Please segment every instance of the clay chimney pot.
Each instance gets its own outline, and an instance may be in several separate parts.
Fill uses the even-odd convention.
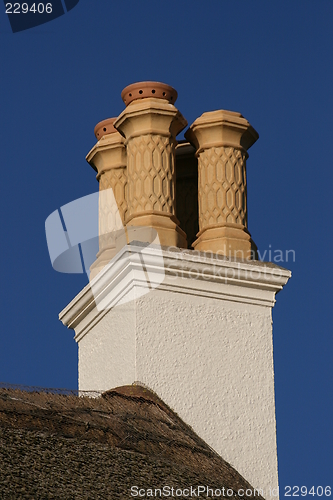
[[[102,121],[98,123],[97,124],[94,129],[94,133],[97,139],[98,140],[99,140],[105,135],[111,134],[116,132],[118,131],[114,128],[113,123],[115,122],[116,118],[110,118]]]
[[[246,170],[247,149],[255,143],[259,135],[245,118],[239,113],[226,110],[218,110],[204,113],[194,121],[184,137],[195,146],[198,163],[199,231],[197,240],[192,243],[195,250],[219,253],[226,256],[247,259],[257,259],[257,248],[247,228],[247,203]]]
[[[177,99],[178,95],[176,90],[172,87],[166,84],[159,82],[145,81],[147,82],[140,82],[132,84],[124,88],[121,94],[122,99],[127,107],[133,100],[140,99],[151,97],[167,100],[169,103],[174,104]]]

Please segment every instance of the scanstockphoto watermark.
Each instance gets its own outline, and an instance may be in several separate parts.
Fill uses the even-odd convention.
[[[295,262],[296,260],[296,251],[293,249],[284,250],[278,249],[272,249],[272,245],[269,243],[268,249],[262,250],[260,253],[260,250],[257,251],[258,255],[258,261],[267,261],[275,263],[275,264],[282,265],[286,263]]]
[[[228,498],[237,497],[248,500],[252,498],[254,499],[260,496],[266,498],[278,499],[279,495],[279,487],[274,488],[270,487],[265,491],[260,488],[252,488],[234,490],[230,488],[218,488],[205,485],[189,486],[182,488],[165,485],[161,488],[152,487],[144,488],[137,486],[132,486],[130,492],[131,497],[136,498],[194,498],[198,497],[215,498],[221,497]],[[291,496],[304,497],[309,496],[316,497],[331,497],[332,491],[331,486],[292,486],[286,485],[284,488],[284,496]]]
[[[123,224],[113,190],[110,188],[82,197],[64,205],[50,214],[45,221],[45,228],[47,245],[52,266],[56,271],[64,273],[86,273],[90,283],[90,287],[95,299],[96,307],[100,310],[108,309],[132,301],[134,294],[136,298],[148,293],[162,283],[165,277],[163,253],[158,234],[153,228],[141,227],[127,227]],[[135,281],[141,285],[130,293],[125,293],[120,284],[114,286],[115,301],[111,302],[101,294],[98,278],[91,280],[91,269],[97,260],[97,255],[107,249],[107,257],[97,270],[109,271],[115,263],[118,271],[122,268],[123,274],[132,267],[135,271]],[[152,248],[154,255],[154,266],[151,265],[150,256]],[[132,242],[139,242],[139,245],[128,245]],[[122,251],[127,244],[126,251]],[[129,273],[129,280],[133,273]]]
[[[225,497],[238,497],[247,499],[254,498],[259,496],[263,497],[264,493],[263,489],[250,489],[252,488],[235,490],[223,487],[219,488],[213,487],[206,485],[189,486],[182,488],[165,485],[161,488],[156,488],[152,487],[148,488],[141,488],[138,486],[132,486],[130,491],[131,497],[136,498],[189,498],[204,497],[208,498]],[[276,497],[278,496],[278,489],[269,488],[269,496]]]
[[[283,265],[296,262],[296,251],[293,249],[274,249],[270,243],[266,249],[248,252],[240,249],[236,250],[232,249],[230,245],[215,252],[207,251],[204,252],[195,250],[191,251],[193,260],[204,260],[218,257],[227,258],[230,260],[241,261],[239,260],[249,261],[270,262],[283,267]],[[179,247],[169,247],[168,250],[175,252],[179,252]]]
[[[210,281],[214,279],[219,282],[230,283],[237,281],[262,281],[281,278],[284,276],[285,270],[281,268],[276,268],[271,271],[271,269],[265,265],[260,268],[252,268],[246,269],[241,263],[237,263],[234,267],[222,267],[215,265],[205,267],[204,265],[198,266],[193,263],[190,268],[186,265],[174,265],[170,264],[165,266],[165,269],[170,279],[177,279],[179,278]]]
[[[252,260],[247,258],[243,252],[239,251],[237,258],[234,253],[228,256],[223,251],[213,252],[208,251],[204,252],[191,250],[189,255],[191,263],[183,261],[184,250],[177,247],[169,247],[167,251],[172,252],[173,259],[165,261],[165,271],[171,279],[188,278],[198,280],[210,280],[215,279],[221,282],[227,283],[231,283],[236,280],[249,281],[262,281],[282,278],[285,274],[285,269],[280,265],[272,265],[276,262],[259,261],[257,258]],[[280,262],[284,254],[289,261],[295,261],[296,255],[295,250],[277,250],[275,253]],[[261,254],[270,256],[273,252],[270,244],[268,252]]]
[[[19,32],[36,27],[49,22],[66,14],[74,8],[79,2],[79,0],[51,0],[41,1],[29,0],[17,2],[18,1],[10,2],[4,0],[4,10],[7,15],[13,33]]]
[[[286,263],[295,262],[296,254],[294,250],[274,250],[270,244],[267,250],[255,253],[252,260],[240,250],[231,252],[227,247],[214,253],[183,249],[176,247],[161,247],[157,230],[150,228],[124,225],[112,188],[107,189],[75,200],[61,207],[50,214],[45,223],[46,238],[52,266],[57,271],[65,273],[87,273],[98,310],[114,307],[133,300],[133,294],[126,292],[124,286],[120,285],[114,289],[115,298],[111,301],[102,294],[98,277],[100,272],[112,271],[112,267],[120,272],[120,266],[125,274],[126,270],[133,269],[135,275],[130,284],[135,281],[136,287],[132,290],[136,297],[148,293],[162,284],[167,273],[169,278],[184,278],[208,280],[215,280],[227,283],[243,280],[250,281],[279,279],[285,271],[282,266]],[[275,266],[259,261],[270,260]],[[96,272],[91,280],[91,268]],[[127,275],[130,281],[133,272]]]

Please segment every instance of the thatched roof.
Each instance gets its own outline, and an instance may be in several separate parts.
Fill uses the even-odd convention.
[[[160,497],[158,490],[165,487],[183,489],[203,485],[223,491],[226,498],[230,498],[230,489],[234,498],[240,498],[237,492],[241,489],[252,489],[249,483],[203,441],[173,412],[154,394],[139,386],[127,386],[108,391],[98,398],[43,392],[29,392],[16,389],[0,388],[0,486],[1,498],[8,499],[116,499],[135,498],[136,490],[130,490],[135,486],[144,490],[157,489],[156,499]],[[195,498],[207,498],[206,493]]]

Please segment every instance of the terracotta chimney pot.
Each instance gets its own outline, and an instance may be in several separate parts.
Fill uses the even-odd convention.
[[[133,100],[146,98],[151,97],[167,100],[169,103],[174,104],[177,99],[178,95],[176,90],[172,87],[166,84],[159,82],[155,82],[147,81],[145,82],[140,82],[132,84],[124,88],[121,94],[121,96],[126,106],[130,104]]]
[[[114,128],[113,124],[116,118],[110,118],[97,123],[97,124],[94,129],[94,133],[98,141],[100,139],[105,135],[108,135],[118,131]]]
[[[141,239],[138,227],[152,228],[157,232],[160,244],[166,246],[187,247],[186,234],[179,226],[179,222],[175,215],[175,159],[176,135],[188,125],[186,120],[171,102],[176,101],[177,93],[173,88],[165,84],[153,82],[144,82],[131,85],[124,89],[122,96],[127,106],[114,123],[115,128],[125,137],[125,144],[127,149],[128,209],[125,219],[129,239]]]
[[[258,139],[258,134],[245,118],[240,113],[222,110],[204,113],[190,126],[185,136],[195,147],[198,160],[199,232],[193,246],[196,250],[213,252],[230,257],[257,259],[257,248],[247,229],[247,210],[246,167],[247,151]]]
[[[92,265],[90,269],[90,280],[94,278],[109,261],[114,257],[118,250],[116,246],[116,236],[123,228],[127,208],[126,193],[127,189],[126,156],[126,150],[123,137],[119,133],[114,127],[113,124],[116,118],[111,118],[100,122],[95,127],[94,131],[98,141],[88,154],[86,159],[91,166],[98,172],[96,177],[99,182],[99,251],[97,255],[97,259]]]

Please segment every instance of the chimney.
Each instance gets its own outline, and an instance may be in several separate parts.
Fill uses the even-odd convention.
[[[187,140],[177,143],[176,136],[186,125],[186,121],[175,107],[176,91],[167,85],[154,82],[145,82],[128,86],[122,93],[126,107],[115,121],[102,122],[96,127],[97,143],[86,158],[98,172],[101,192],[110,187],[115,196],[100,200],[100,250],[93,268],[94,278],[60,314],[61,322],[74,330],[79,349],[79,390],[108,390],[114,387],[137,383],[152,389],[214,449],[236,468],[254,487],[268,490],[278,487],[272,332],[272,311],[276,295],[288,281],[291,272],[274,264],[256,261],[256,248],[247,229],[246,184],[245,164],[248,150],[259,136],[239,113],[221,110],[205,113],[192,124],[186,135]],[[117,238],[120,224],[125,226],[126,238]],[[116,235],[103,237],[114,230]],[[116,204],[120,215],[116,218]]]

